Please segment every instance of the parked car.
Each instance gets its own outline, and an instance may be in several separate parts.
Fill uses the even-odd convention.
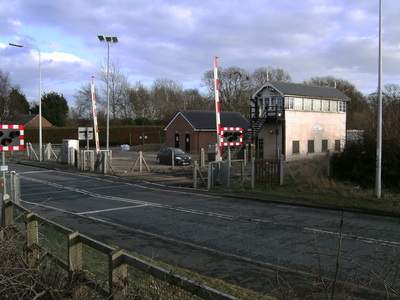
[[[191,157],[182,150],[179,148],[168,147],[164,147],[159,150],[157,154],[157,163],[160,164],[167,164],[171,165],[172,163],[172,153],[173,151],[174,159],[174,164],[177,165],[189,165],[191,162]]]

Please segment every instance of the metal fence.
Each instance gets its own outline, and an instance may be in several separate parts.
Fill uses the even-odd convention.
[[[108,246],[89,237],[57,224],[30,211],[10,199],[3,200],[3,228],[18,228],[18,232],[25,232],[25,252],[28,265],[32,267],[36,266],[43,260],[43,256],[53,259],[59,267],[66,271],[67,277],[83,271],[88,271],[95,280],[85,281],[86,285],[108,299],[144,299],[209,299],[232,300],[237,298],[197,282],[168,270],[155,265],[127,253],[120,249]]]

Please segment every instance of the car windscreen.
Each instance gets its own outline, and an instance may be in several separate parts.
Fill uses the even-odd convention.
[[[184,154],[184,151],[180,149],[173,149],[174,153],[177,154]]]

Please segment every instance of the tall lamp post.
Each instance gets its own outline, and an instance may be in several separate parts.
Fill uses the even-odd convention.
[[[114,36],[110,36],[98,35],[98,38],[100,42],[106,42],[108,47],[106,48],[108,49],[107,54],[107,73],[106,77],[107,95],[107,136],[106,147],[107,153],[109,150],[109,124],[110,120],[109,97],[109,73],[110,53],[110,43],[118,43],[118,38]]]
[[[23,45],[11,43],[8,44],[11,46],[22,48],[24,48],[22,47],[34,49],[39,52],[38,53],[39,57],[39,98],[38,96],[39,104],[39,161],[41,162],[43,161],[42,144],[42,114],[41,95],[41,53],[38,47]]]

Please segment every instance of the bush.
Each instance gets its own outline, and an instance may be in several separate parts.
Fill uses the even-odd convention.
[[[372,136],[366,136],[363,140],[355,142],[348,143],[343,152],[334,154],[331,160],[331,176],[337,180],[353,182],[365,188],[373,188],[375,184],[376,164],[376,143]],[[382,185],[385,189],[398,190],[400,185],[400,145],[392,139],[392,140],[383,140],[382,157]]]

